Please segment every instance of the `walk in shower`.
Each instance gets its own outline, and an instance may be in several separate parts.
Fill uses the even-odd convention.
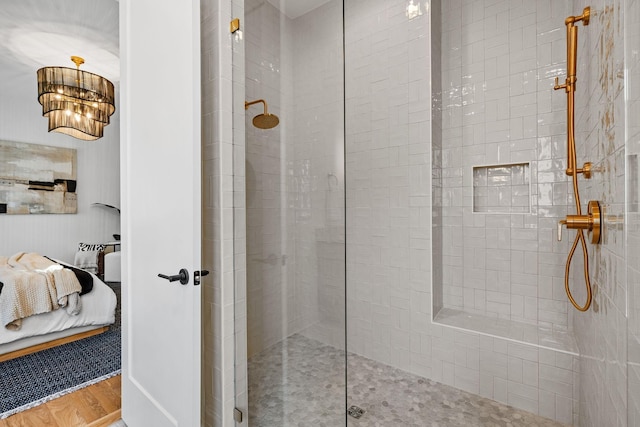
[[[637,311],[634,296],[639,285],[632,248],[638,248],[638,68],[640,0],[593,1],[571,0],[320,0],[316,1],[236,0],[220,8],[220,15],[240,19],[220,33],[231,54],[221,53],[221,98],[232,100],[233,143],[220,151],[222,203],[233,212],[232,221],[221,220],[226,253],[221,270],[232,277],[233,301],[227,298],[221,311],[219,372],[234,379],[211,392],[212,400],[227,396],[220,406],[233,405],[236,426],[350,426],[501,425],[631,425],[639,419],[638,338],[631,321]],[[577,312],[569,302],[564,287],[565,262],[576,231],[566,229],[563,241],[557,239],[558,223],[575,213],[575,201],[567,166],[567,97],[554,89],[554,78],[567,75],[566,17],[579,15],[590,5],[590,25],[580,28],[575,99],[577,165],[593,162],[592,178],[579,177],[583,200],[599,200],[604,224],[600,246],[588,245],[593,302],[586,312]],[[581,252],[573,258],[568,284],[579,306],[586,300]],[[228,408],[210,416],[230,420]],[[224,366],[233,347],[235,367]]]

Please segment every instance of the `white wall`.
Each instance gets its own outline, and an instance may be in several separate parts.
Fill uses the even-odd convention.
[[[558,244],[554,234],[556,222],[566,215],[570,198],[565,173],[566,155],[565,94],[552,90],[554,76],[562,77],[566,66],[564,19],[569,14],[568,1],[488,2],[469,1],[443,2],[442,27],[442,145],[439,173],[442,177],[441,205],[444,221],[442,241],[443,259],[442,284],[434,283],[434,287],[443,286],[443,307],[489,317],[527,323],[554,330],[570,330],[569,312],[563,284],[564,266],[563,255],[568,252],[568,238]],[[530,171],[527,181],[518,187],[509,186],[502,176],[484,178],[484,188],[472,168],[493,165],[507,165],[528,162]],[[500,202],[504,213],[481,213],[478,203],[488,198]],[[520,199],[528,202],[526,212],[509,214],[511,202]]]
[[[409,21],[405,15],[406,1],[373,1],[351,0],[345,3],[346,81],[346,137],[347,253],[348,349],[363,356],[430,377],[433,372],[430,360],[431,242],[431,159],[430,23],[428,13]]]
[[[10,82],[25,88],[19,93],[0,97],[0,140],[73,148],[77,150],[77,182],[78,214],[42,215],[0,215],[0,254],[7,256],[19,251],[36,252],[72,263],[79,242],[96,243],[112,241],[114,233],[120,233],[120,217],[115,211],[89,206],[97,202],[120,207],[119,128],[119,114],[118,105],[109,125],[105,128],[104,137],[96,141],[82,141],[55,132],[47,133],[48,123],[46,118],[42,117],[42,108],[37,99],[37,85],[34,69],[33,74],[22,77],[16,82]],[[0,85],[11,84],[3,81]],[[120,98],[116,92],[116,102]]]
[[[589,3],[576,1],[569,4],[541,1],[529,15],[521,16],[513,12],[536,4],[499,2],[485,8],[481,2],[446,2],[451,7],[462,6],[462,13],[450,18],[454,37],[461,22],[476,34],[466,41],[474,46],[465,54],[465,39],[450,46],[453,56],[444,54],[443,107],[450,96],[451,110],[463,112],[455,116],[443,114],[444,134],[441,168],[442,186],[447,187],[447,179],[461,176],[463,185],[468,168],[455,173],[455,168],[494,163],[506,154],[501,164],[528,159],[523,157],[512,158],[518,143],[492,149],[497,135],[508,139],[529,133],[526,115],[522,127],[514,127],[514,114],[527,111],[527,104],[534,104],[537,124],[532,129],[537,139],[533,161],[533,198],[536,216],[529,221],[524,217],[524,228],[538,230],[528,238],[520,237],[525,251],[524,263],[514,263],[514,229],[522,228],[518,215],[511,215],[501,239],[500,228],[497,241],[488,237],[490,214],[483,219],[462,213],[462,231],[451,229],[454,236],[447,247],[445,232],[444,264],[458,256],[462,262],[449,262],[449,268],[461,270],[459,274],[444,274],[444,282],[452,291],[443,295],[444,305],[518,321],[535,322],[542,326],[575,331],[579,357],[539,349],[537,358],[514,365],[511,359],[500,361],[496,354],[485,353],[484,359],[493,362],[486,367],[481,354],[479,385],[481,394],[513,404],[564,422],[571,422],[569,408],[574,400],[573,423],[588,426],[613,425],[632,425],[637,416],[637,402],[631,398],[637,389],[635,362],[627,363],[627,328],[626,307],[635,305],[626,298],[635,294],[635,267],[624,268],[635,246],[626,246],[623,215],[626,208],[629,239],[635,237],[633,204],[625,206],[625,178],[631,195],[637,192],[637,169],[625,169],[636,160],[632,156],[625,160],[625,115],[625,90],[623,77],[625,41],[626,22],[637,22],[637,5],[621,1]],[[562,284],[564,263],[574,232],[565,233],[565,242],[559,246],[553,241],[554,225],[565,213],[573,213],[571,190],[564,175],[566,152],[565,93],[551,91],[553,75],[564,78],[565,41],[563,20],[565,16],[581,13],[588,4],[593,9],[590,26],[579,25],[580,34],[576,120],[578,163],[593,162],[596,172],[591,180],[579,177],[583,207],[590,200],[600,200],[605,211],[605,229],[602,244],[588,246],[594,301],[588,312],[580,313],[567,304]],[[477,250],[478,244],[500,248],[501,242],[511,249],[497,269],[511,276],[509,298],[491,301],[477,293],[489,293],[475,285],[473,297],[467,298],[466,277],[481,277],[494,269],[485,265],[467,271],[467,260],[475,262],[483,256]],[[527,84],[509,72],[526,62],[528,26],[537,25],[533,66],[537,66],[537,99],[525,102]],[[497,20],[509,18],[509,49],[499,52],[501,44],[487,47],[487,19],[496,14]],[[518,276],[537,274],[534,299],[525,299],[524,310],[517,310],[522,304],[514,304],[514,272]],[[479,140],[484,146],[466,161],[462,155],[447,155],[446,150],[457,141],[466,151],[465,122],[473,129],[473,149]],[[572,264],[571,288],[577,300],[583,302],[585,297],[581,253],[579,248]],[[443,219],[446,227],[448,207],[454,215],[460,200],[471,197],[470,191],[455,192],[455,178],[452,190],[443,189]],[[503,73],[503,80],[486,81],[478,110],[478,91],[472,76],[487,71]],[[464,70],[465,59],[485,59],[485,68]],[[633,153],[637,138],[632,127],[627,126],[626,144]],[[494,57],[504,65],[487,69],[487,51],[500,54]],[[637,61],[632,47],[627,46],[627,66],[633,71]],[[477,135],[475,119],[494,113]],[[631,107],[636,102],[637,93],[627,88]],[[506,378],[497,375],[498,366],[508,367]],[[484,26],[475,26],[475,16],[484,16]],[[452,76],[467,85],[446,84]],[[465,251],[467,244],[476,249],[472,258]],[[488,108],[494,99],[499,99],[497,110]],[[512,46],[521,34],[524,45]],[[500,390],[505,379],[508,393],[504,395]],[[486,229],[482,235],[466,227]],[[637,361],[635,345],[628,350]],[[505,311],[496,310],[498,301],[503,303]],[[455,72],[461,58],[463,66],[462,72]],[[630,345],[637,342],[632,331]],[[522,23],[524,32],[513,27]],[[486,286],[496,281],[486,278]],[[454,292],[457,279],[460,291]],[[447,69],[447,59],[454,65]],[[574,406],[579,398],[579,412]]]

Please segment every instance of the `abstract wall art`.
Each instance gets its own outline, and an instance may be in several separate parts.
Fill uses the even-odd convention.
[[[23,143],[0,141],[0,214],[77,214],[77,197],[76,193],[77,181],[77,154],[75,149]]]

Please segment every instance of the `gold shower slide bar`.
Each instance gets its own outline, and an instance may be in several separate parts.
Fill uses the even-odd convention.
[[[574,108],[574,95],[577,79],[576,74],[578,33],[578,29],[575,24],[582,21],[584,26],[588,26],[590,19],[590,7],[585,7],[581,16],[570,16],[566,18],[565,23],[567,30],[567,76],[564,84],[560,85],[558,76],[555,80],[554,90],[564,89],[567,94],[568,106],[567,105],[568,147],[567,151],[568,157],[567,168],[565,172],[569,176],[579,173],[583,173],[588,180],[591,176],[592,164],[589,162],[585,163],[582,168],[576,168],[575,161],[574,120],[575,115]]]
[[[574,116],[575,118],[574,93],[576,90],[576,68],[578,53],[578,28],[575,24],[582,21],[583,26],[587,26],[591,17],[591,8],[586,6],[580,16],[570,16],[563,21],[567,28],[567,77],[564,84],[559,84],[559,80],[557,76],[553,90],[564,89],[567,94],[567,124],[569,135],[567,139],[567,167],[566,174],[572,176],[577,173],[582,173],[586,179],[591,178],[591,163],[587,161],[582,168],[576,168],[575,161],[575,140],[573,144],[573,152],[571,143],[574,133]]]
[[[584,231],[591,232],[591,243],[599,243],[601,238],[601,223],[600,204],[596,201],[589,201],[587,215],[582,215],[581,205],[578,182],[578,174],[582,173],[586,179],[591,177],[592,164],[588,162],[581,168],[576,168],[577,159],[575,141],[575,103],[574,98],[577,79],[576,75],[578,30],[575,24],[582,21],[585,26],[589,24],[590,16],[590,8],[586,7],[581,15],[568,17],[565,21],[567,29],[567,76],[564,84],[560,85],[558,77],[555,78],[554,90],[565,89],[567,96],[567,152],[568,156],[566,174],[572,177],[576,211],[576,215],[567,215],[566,219],[559,221],[558,226],[558,240],[562,240],[562,227],[565,226],[569,229],[576,229],[577,233],[566,262],[564,279],[567,296],[572,305],[579,311],[587,311],[592,301],[592,290],[590,280],[588,254]],[[587,294],[585,304],[581,306],[574,300],[569,284],[570,265],[579,242],[583,252],[585,285]]]

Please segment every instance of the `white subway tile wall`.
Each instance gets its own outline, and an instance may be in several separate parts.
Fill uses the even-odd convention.
[[[348,350],[369,358],[430,377],[431,368],[430,315],[431,237],[430,60],[430,38],[429,13],[410,20],[406,17],[406,1],[345,1],[346,114],[347,276]]]
[[[441,101],[440,109],[441,125],[434,123],[433,151],[434,201],[434,230],[441,232],[440,241],[434,242],[434,261],[442,250],[441,265],[434,264],[433,304],[436,321],[452,326],[483,332],[479,339],[489,341],[480,358],[479,393],[568,424],[578,420],[577,395],[578,363],[571,363],[560,380],[552,378],[556,357],[577,361],[577,348],[569,320],[567,300],[562,285],[565,265],[561,259],[568,250],[566,242],[557,243],[553,234],[558,220],[566,214],[570,198],[564,173],[566,152],[564,146],[566,106],[563,98],[557,101],[552,98],[552,78],[565,70],[564,50],[554,56],[554,46],[564,46],[564,20],[569,10],[569,2],[495,2],[460,1],[444,2],[441,16],[442,38],[440,64],[434,61],[434,68],[441,67],[441,83],[434,83],[434,96]],[[530,186],[525,213],[507,215],[490,212],[492,206],[513,213],[504,186],[513,175],[497,168],[490,184],[489,170],[481,165],[527,163],[530,169]],[[474,202],[486,203],[479,209],[488,213],[474,213]],[[441,127],[441,142],[434,130]]]
[[[547,330],[570,331],[567,300],[562,293],[553,291],[562,281],[564,270],[557,254],[567,252],[567,242],[555,242],[553,233],[558,220],[565,215],[570,198],[564,173],[566,152],[564,144],[566,105],[562,96],[552,90],[554,76],[562,74],[565,67],[564,20],[569,10],[569,1],[490,2],[466,1],[442,2],[441,91],[434,94],[441,102],[441,148],[434,144],[434,176],[441,176],[439,199],[434,199],[434,206],[442,220],[441,240],[443,256],[440,281],[433,286],[439,289],[433,305],[489,317],[533,324]]]
[[[462,56],[457,58],[459,70],[441,67],[439,25],[443,25],[443,59],[445,40],[453,35],[453,20],[440,20],[440,2],[431,2],[430,13],[407,21],[404,1],[349,1],[345,3],[346,57],[347,241],[348,350],[416,374],[571,424],[577,409],[577,368],[575,342],[568,332],[566,296],[552,293],[551,276],[539,280],[538,260],[555,263],[558,256],[541,257],[537,215],[481,215],[472,213],[473,166],[506,163],[531,163],[531,181],[537,184],[538,140],[535,102],[524,93],[537,94],[536,48],[532,49],[533,64],[514,53],[514,74],[521,77],[522,95],[512,104],[520,118],[511,123],[509,108],[509,79],[490,82],[497,87],[494,92],[484,90],[484,72],[477,76],[473,70],[464,78],[477,85],[478,91],[454,90],[443,77],[462,76]],[[479,313],[504,313],[507,320],[529,321],[507,331],[535,345],[431,323],[431,236],[432,198],[434,238],[448,239],[449,245],[433,244],[434,272],[433,305],[440,310],[444,297],[438,274],[445,283],[460,282],[468,285],[448,293]],[[531,9],[531,5],[504,1],[485,8],[483,2],[446,2],[441,2],[444,9],[457,8],[458,35],[463,18],[471,24],[476,19],[475,28],[484,28],[485,17],[496,29],[508,27],[509,8],[514,8],[514,19]],[[560,213],[550,208],[543,212],[549,237],[568,202],[566,179],[561,173],[549,177],[565,184]],[[509,119],[494,125],[495,119],[477,119],[484,110],[474,112],[471,100],[485,103],[487,92],[491,92],[494,114],[503,114]],[[463,107],[456,112],[438,107],[441,102],[469,106],[465,130],[476,138],[463,146]],[[537,331],[539,308],[566,316],[551,316],[558,326],[547,323],[548,337]],[[542,2],[540,15],[540,25],[551,19],[551,2]],[[549,283],[548,302],[538,299],[538,282]],[[569,367],[556,367],[556,354],[572,361]],[[548,379],[548,373],[557,368],[564,369],[562,379]],[[557,13],[556,29],[563,28],[566,9]],[[486,51],[478,44],[466,48],[469,56]],[[537,185],[533,185],[531,204],[537,214]],[[504,25],[496,23],[499,8],[506,10]],[[487,329],[502,330],[497,314]],[[564,270],[539,269],[560,279]],[[484,38],[475,33],[464,36],[475,43]],[[534,103],[533,113],[525,114],[528,103]],[[494,57],[493,73],[497,75],[498,57]],[[557,112],[564,117],[563,103],[558,103]],[[527,33],[535,46],[537,33]],[[509,40],[506,33],[492,41]],[[517,72],[523,61],[530,67]],[[539,36],[550,38],[551,28]],[[456,119],[460,126],[450,126]]]

